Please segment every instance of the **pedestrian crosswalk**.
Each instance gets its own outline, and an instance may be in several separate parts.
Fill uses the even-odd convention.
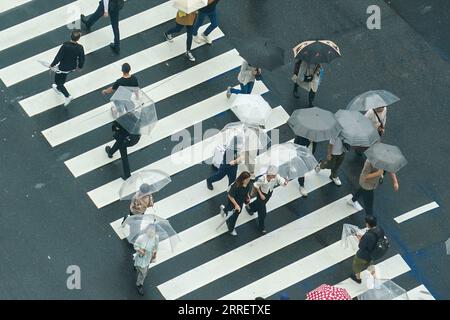
[[[162,197],[156,196],[155,206],[147,211],[173,222],[181,240],[174,251],[169,250],[168,240],[163,241],[156,262],[150,266],[155,279],[162,279],[156,286],[165,299],[181,299],[194,293],[198,297],[228,299],[253,299],[257,296],[269,297],[334,267],[351,268],[351,259],[355,252],[350,248],[344,248],[340,242],[341,233],[332,234],[331,240],[304,255],[292,251],[292,260],[284,262],[278,270],[264,270],[256,262],[266,260],[281,251],[289,251],[292,245],[311,241],[311,237],[321,237],[345,223],[357,221],[358,211],[345,203],[351,195],[344,185],[340,190],[330,183],[329,170],[323,170],[319,173],[309,172],[306,176],[305,186],[312,200],[303,199],[298,189],[298,182],[292,179],[286,187],[277,187],[267,206],[269,220],[285,221],[278,214],[288,206],[287,214],[296,217],[270,230],[266,235],[255,234],[243,241],[236,241],[226,246],[214,246],[217,252],[207,261],[192,261],[190,257],[216,241],[231,242],[225,225],[217,228],[223,220],[218,205],[224,201],[228,184],[227,178],[214,184],[214,190],[207,190],[205,176],[197,174],[199,169],[209,172],[211,167],[206,163],[212,156],[215,148],[223,139],[221,132],[206,136],[191,140],[191,145],[176,149],[178,141],[171,141],[173,135],[203,123],[209,124],[204,129],[222,129],[226,123],[238,120],[230,109],[232,101],[226,98],[226,87],[237,85],[236,76],[242,61],[238,48],[228,48],[227,35],[219,27],[209,36],[215,41],[212,46],[194,43],[192,51],[205,53],[206,58],[196,63],[187,63],[182,71],[154,76],[158,80],[141,88],[155,102],[157,113],[162,103],[175,104],[173,108],[164,111],[151,135],[142,137],[138,144],[128,149],[128,153],[140,161],[134,173],[149,169],[162,170],[171,176],[174,184],[179,183],[186,187],[173,189]],[[87,73],[74,73],[66,87],[75,99],[68,109],[76,108],[81,100],[86,111],[55,116],[56,111],[63,108],[63,99],[50,88],[50,83],[41,90],[21,98],[18,103],[27,116],[38,123],[48,115],[51,120],[40,128],[43,138],[49,143],[51,151],[71,147],[75,148],[64,164],[70,173],[69,178],[82,185],[83,176],[96,174],[104,168],[113,166],[120,157],[117,153],[112,159],[107,157],[104,150],[113,141],[101,139],[85,147],[76,145],[88,135],[100,134],[113,120],[108,102],[90,98],[102,88],[108,86],[120,77],[120,67],[125,61],[132,66],[132,71],[140,79],[171,61],[184,59],[186,33],[176,36],[173,43],[163,42],[162,34],[172,22],[176,11],[171,2],[160,0],[152,7],[122,20],[120,24],[122,38],[139,44],[140,50],[128,56],[119,56],[114,62],[101,65]],[[0,31],[0,52],[48,33],[67,40],[56,30],[68,23],[68,13],[74,5],[86,14],[93,13],[98,1],[78,0],[52,10],[16,25]],[[83,187],[94,206],[104,214],[111,214],[110,225],[120,242],[126,235],[121,225],[122,217],[128,212],[116,211],[120,188],[123,182],[119,172],[105,181]],[[25,88],[47,70],[36,61],[51,61],[59,48],[50,47],[0,68],[0,78],[10,90]],[[111,31],[108,25],[83,36],[81,42],[84,46],[87,60],[97,52],[108,45]],[[409,272],[409,266],[397,252],[393,252],[378,264],[384,279],[394,279]],[[264,130],[273,137],[277,135],[276,130],[284,127],[289,117],[289,107],[271,103],[272,113]],[[333,284],[346,288],[353,298],[368,289],[365,284],[359,285],[341,276],[336,276]],[[258,215],[247,215],[245,208],[237,221],[237,233],[248,231]],[[231,274],[240,279],[238,288],[224,286],[224,291],[214,295],[208,289],[212,284],[225,283]],[[410,296],[419,299],[434,298],[420,282],[409,288]],[[138,34],[152,29],[162,37],[156,45],[144,44]],[[11,4],[1,3],[0,13],[16,8],[26,7],[29,0],[18,0]],[[256,82],[253,93],[267,97],[271,90],[263,80]],[[255,267],[255,277],[248,279],[242,270]],[[200,210],[199,219],[191,221],[188,212]],[[213,83],[222,89],[210,92],[204,89]],[[214,46],[227,43],[220,51],[214,51]],[[180,102],[180,96],[190,98],[189,103]],[[183,227],[177,228],[177,221],[183,221]],[[314,207],[305,201],[316,201]],[[209,25],[205,23],[200,32]]]
[[[14,1],[4,1],[0,3],[0,13],[2,13],[10,10],[20,6],[29,2],[32,0],[16,0]]]

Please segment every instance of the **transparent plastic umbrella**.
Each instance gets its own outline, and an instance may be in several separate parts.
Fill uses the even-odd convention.
[[[241,122],[252,125],[262,126],[265,127],[271,113],[272,109],[268,103],[260,95],[246,94],[241,95],[237,95],[236,100],[235,98],[231,105],[231,110],[234,112]]]
[[[297,136],[305,137],[311,141],[317,142],[326,141],[337,137],[342,130],[342,128],[332,112],[320,108],[314,107],[312,108],[305,108],[294,111],[288,121],[288,124]]]
[[[161,170],[150,169],[148,170],[143,170],[133,174],[125,181],[123,183],[119,191],[120,200],[131,200],[137,191],[141,197],[147,194],[152,194],[159,191],[172,181],[169,175]],[[146,188],[142,188],[143,185]]]
[[[341,239],[341,245],[345,248],[350,248],[355,251],[358,250],[358,246],[359,242],[357,238],[356,239],[356,235],[362,236],[367,230],[367,228],[361,229],[358,227],[354,225],[348,224],[344,224]]]
[[[372,289],[368,290],[362,294],[358,296],[358,300],[391,300],[395,299],[396,300],[409,300],[406,290],[401,287],[391,280],[389,279],[377,279],[378,284]]]
[[[380,107],[389,106],[401,99],[390,92],[385,90],[374,90],[372,91],[368,91],[362,94],[355,97],[347,106],[347,110],[360,111],[366,111]]]
[[[369,161],[375,168],[382,169],[388,172],[396,173],[407,164],[407,161],[398,147],[378,142],[371,146],[365,153],[366,156]]]
[[[186,13],[191,13],[201,8],[206,6],[208,4],[208,0],[174,0],[173,6],[178,9]]]
[[[373,144],[379,141],[379,135],[377,131],[374,127],[371,121],[362,114],[360,112],[347,110],[338,110],[335,115],[336,118],[342,128],[340,135],[343,139],[343,141],[353,147],[369,147]]]
[[[180,240],[178,235],[169,222],[169,221],[157,216],[153,214],[142,214],[140,215],[131,215],[124,221],[124,225],[129,227],[129,233],[127,237],[128,242],[134,244],[138,243],[141,244],[146,241],[148,241],[157,236],[160,242],[161,241],[169,240],[172,252]]]
[[[312,154],[309,148],[295,144],[291,142],[288,142],[272,146],[268,151],[262,154],[257,159],[256,164],[255,175],[265,174],[270,166],[274,166],[278,167],[278,173],[282,176],[289,179],[293,179],[304,176],[308,172],[314,169],[318,163]]]
[[[112,104],[111,111],[113,118],[126,130],[130,133],[133,134],[149,135],[158,121],[155,105],[153,101],[138,87],[128,87],[120,86],[115,92],[110,100]]]
[[[222,130],[221,140],[221,144],[225,146],[232,146],[237,152],[252,151],[261,150],[266,148],[270,141],[270,139],[264,130],[256,126],[245,124],[241,122],[234,122],[226,125]]]

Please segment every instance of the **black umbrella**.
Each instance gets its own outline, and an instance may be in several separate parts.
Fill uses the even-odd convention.
[[[333,42],[328,40],[312,40],[310,41],[305,41],[299,44],[293,48],[294,56],[296,58],[307,62],[311,64],[328,63],[337,58],[341,56],[340,50],[338,46]]]
[[[264,38],[254,38],[238,46],[237,46],[239,53],[251,66],[260,68],[265,69],[271,71],[280,67],[284,65],[284,50],[277,46],[270,44],[269,40]]]

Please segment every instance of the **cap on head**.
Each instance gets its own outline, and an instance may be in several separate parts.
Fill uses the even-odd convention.
[[[270,175],[277,175],[278,171],[278,168],[276,166],[272,165],[268,167],[267,174]]]

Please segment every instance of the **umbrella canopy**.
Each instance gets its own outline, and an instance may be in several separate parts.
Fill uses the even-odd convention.
[[[288,121],[288,124],[297,136],[304,137],[312,141],[317,142],[329,140],[337,137],[342,130],[342,128],[332,112],[320,108],[314,107],[312,108],[305,108],[294,111]]]
[[[158,120],[154,102],[140,89],[137,87],[130,87],[120,86],[111,98],[112,105],[111,110],[113,118],[127,131],[132,134],[137,134],[148,135],[152,131]]]
[[[159,191],[172,181],[171,180],[170,176],[166,173],[160,170],[155,170],[151,169],[149,170],[145,170],[135,173],[125,181],[123,183],[119,191],[119,195],[121,200],[131,200],[135,192],[139,192],[139,195],[143,196],[147,194],[151,194]],[[145,186],[145,189],[140,187]]]
[[[337,58],[341,56],[340,50],[338,46],[333,42],[329,40],[314,40],[312,41],[305,41],[299,44],[293,48],[294,56],[296,58],[313,64],[324,63],[328,63]]]
[[[251,66],[260,68],[265,69],[271,71],[280,67],[284,65],[285,58],[284,57],[284,50],[277,46],[270,44],[270,40],[265,38],[252,38],[244,43],[240,43],[238,47],[240,56],[244,58]]]
[[[308,172],[314,169],[318,163],[308,148],[303,146],[298,145],[291,142],[288,142],[272,146],[268,151],[257,157],[255,171],[257,175],[265,174],[269,167],[274,166],[278,168],[278,173],[285,178],[292,179],[305,176],[304,175]]]
[[[407,161],[398,147],[382,143],[376,143],[370,147],[365,153],[369,161],[375,168],[382,169],[388,172],[396,173],[403,167],[407,164]]]
[[[357,111],[366,111],[380,107],[388,106],[400,100],[397,96],[385,90],[374,90],[372,91],[368,91],[362,94],[357,96],[348,104],[347,109]]]
[[[343,139],[343,141],[351,146],[369,147],[370,146],[379,140],[379,135],[377,131],[370,120],[360,113],[356,111],[342,110],[338,110],[335,115],[337,120],[343,129],[340,134]]]
[[[266,148],[270,141],[270,139],[265,131],[256,126],[245,124],[241,122],[228,123],[221,132],[222,142],[221,144],[225,146],[230,146],[239,152],[260,150]]]
[[[450,238],[448,239],[447,239],[445,243],[446,247],[446,251],[447,255],[450,255]]]
[[[134,215],[128,216],[124,223],[124,225],[129,227],[127,239],[131,244],[140,243],[146,241],[151,241],[153,238],[158,237],[159,241],[169,240],[172,251],[178,243],[179,239],[178,235],[169,222],[169,221],[157,216],[153,214],[140,214],[138,215]]]
[[[307,294],[307,300],[352,300],[351,296],[349,294],[346,289],[337,287],[331,286],[327,284],[323,284]]]
[[[382,283],[377,285],[377,283],[373,289],[368,290],[362,294],[358,296],[358,300],[409,300],[406,290],[401,287],[391,280],[389,279],[377,279],[378,283],[382,281]]]
[[[231,109],[234,112],[241,122],[248,124],[253,125],[265,126],[270,115],[272,111],[270,106],[260,95],[250,94],[243,94],[241,95],[237,95],[236,99],[232,102]]]
[[[188,14],[198,10],[199,9],[204,7],[208,4],[208,0],[174,0],[173,6],[179,10],[180,10]]]

